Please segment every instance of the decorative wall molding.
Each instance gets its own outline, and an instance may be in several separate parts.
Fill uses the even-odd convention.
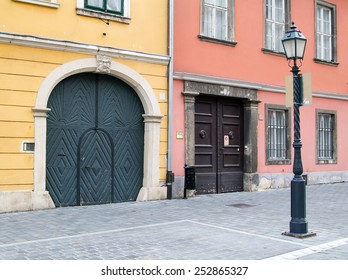
[[[29,47],[48,49],[50,50],[67,51],[76,53],[80,53],[92,55],[103,55],[108,56],[112,58],[116,58],[146,62],[163,65],[168,65],[170,60],[169,56],[165,55],[156,54],[136,51],[105,46],[91,44],[87,44],[78,42],[71,41],[67,41],[55,39],[22,34],[8,33],[0,32],[0,43],[10,44]]]
[[[285,87],[265,84],[246,81],[235,80],[211,76],[200,75],[189,73],[179,72],[175,72],[173,76],[174,79],[187,81],[193,82],[197,82],[211,84],[223,85],[232,87],[236,87],[250,89],[266,91],[285,94]],[[313,91],[313,97],[340,100],[348,101],[348,94],[337,93],[329,92],[325,92]]]
[[[96,72],[98,73],[109,74],[111,70],[111,68],[110,70],[112,58],[108,56],[102,55],[98,55],[96,56],[97,62],[97,68]]]
[[[60,6],[60,4],[55,0],[50,1],[36,0],[15,0],[13,1],[20,2],[31,4],[39,5],[47,7],[55,8],[59,8]]]

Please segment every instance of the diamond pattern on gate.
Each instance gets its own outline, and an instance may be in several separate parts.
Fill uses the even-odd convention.
[[[82,202],[91,203],[111,203],[112,183],[112,144],[107,134],[101,131],[91,130],[82,137],[80,151],[81,156],[80,177],[80,193]]]
[[[94,103],[95,83],[92,75],[84,74],[70,77],[66,79],[55,87],[49,98],[47,107],[52,109],[48,114],[47,123],[46,176],[46,186],[51,195],[54,202],[57,206],[77,205],[77,152],[78,140],[84,130],[91,125],[92,118],[95,114],[95,105]]]
[[[52,197],[52,198],[56,205],[76,205],[76,178],[77,172],[76,165],[77,135],[75,129],[67,129],[57,128],[55,129],[49,129],[47,137],[47,145],[53,148],[47,151],[47,158],[46,186]]]
[[[144,134],[144,127],[142,115],[144,111],[140,101],[135,92],[126,84],[106,76],[100,81],[101,91],[99,97],[99,103],[103,110],[100,116],[100,126],[107,130],[111,133],[115,145],[114,150],[115,157],[114,178],[115,183],[114,192],[114,201],[120,201],[135,200],[138,193],[142,185],[143,173],[143,156]]]

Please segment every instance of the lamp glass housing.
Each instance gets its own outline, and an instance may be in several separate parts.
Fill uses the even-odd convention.
[[[291,27],[291,30],[287,31],[282,39],[282,42],[285,53],[287,59],[303,59],[305,51],[307,39],[305,37],[301,32],[297,30],[295,24],[294,26],[294,22]]]

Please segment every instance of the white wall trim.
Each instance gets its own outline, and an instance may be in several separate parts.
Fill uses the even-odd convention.
[[[61,4],[57,3],[57,0],[46,1],[38,0],[13,0],[13,1],[26,3],[31,4],[41,5],[42,6],[54,8],[59,8]]]
[[[136,51],[105,46],[91,44],[79,43],[81,42],[67,41],[54,39],[29,35],[10,33],[0,32],[0,43],[10,44],[22,46],[47,49],[52,50],[64,51],[94,55],[100,54],[109,56],[113,58],[116,58],[146,62],[163,65],[168,65],[169,61],[169,56],[165,55],[144,52],[140,52]]]
[[[138,95],[141,101],[145,111],[144,148],[144,170],[143,185],[141,193],[146,194],[137,200],[161,199],[162,197],[157,190],[158,195],[151,197],[147,194],[155,193],[152,191],[160,186],[159,177],[159,172],[160,162],[159,158],[160,142],[160,123],[163,116],[160,111],[160,108],[155,95],[149,83],[138,73],[129,67],[117,62],[111,61],[110,70],[109,75],[114,76],[122,80],[132,87]],[[35,142],[34,165],[34,192],[46,192],[46,138],[47,116],[48,111],[47,104],[50,94],[58,83],[68,77],[78,73],[93,72],[97,71],[97,58],[88,58],[71,61],[58,67],[54,70],[45,78],[40,87],[37,96],[35,107],[33,108],[35,121]],[[158,121],[152,122],[148,122],[149,116]]]

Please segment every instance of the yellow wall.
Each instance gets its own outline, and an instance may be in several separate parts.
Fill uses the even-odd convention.
[[[11,0],[1,1],[0,18],[0,32],[5,32],[23,34],[30,34],[36,36],[53,38],[115,47],[132,50],[161,54],[167,54],[167,34],[168,24],[167,19],[168,9],[166,0],[130,0],[130,11],[131,19],[129,24],[120,22],[110,21],[108,25],[99,19],[76,14],[76,0],[58,0],[60,7],[56,9],[37,5],[18,2]],[[107,34],[105,37],[103,33]]]
[[[129,24],[113,22],[107,25],[99,19],[76,15],[76,0],[59,0],[60,7],[56,9],[9,0],[2,2],[0,12],[0,32],[12,33],[79,42],[125,49],[163,55],[167,53],[167,1],[149,0],[131,0],[131,20]],[[34,117],[32,109],[35,105],[36,95],[42,82],[48,74],[60,65],[75,59],[95,57],[94,55],[58,51],[0,43],[0,190],[33,190],[33,152],[23,152],[22,147],[24,141],[34,142]],[[167,66],[153,63],[130,60],[124,60],[113,58],[113,60],[124,64],[132,68],[144,77],[152,87],[158,99],[163,117],[161,127],[160,168],[160,179],[165,181],[166,167],[167,139]],[[105,32],[106,36],[101,35]]]

